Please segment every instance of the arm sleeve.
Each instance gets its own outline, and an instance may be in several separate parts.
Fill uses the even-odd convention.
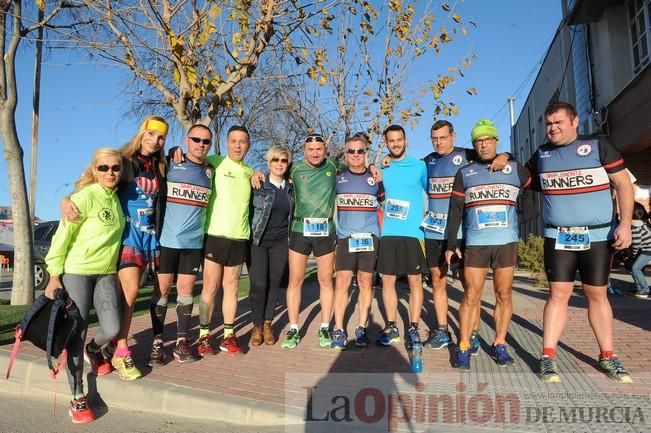
[[[532,181],[532,175],[530,170],[525,166],[519,163],[517,163],[517,170],[519,179],[521,184],[521,188],[523,189],[527,188],[531,185]]]
[[[602,165],[608,174],[616,173],[624,169],[624,161],[622,156],[620,152],[612,146],[612,144],[604,137],[600,137],[598,143],[599,141],[599,152],[600,158]]]
[[[462,223],[465,199],[465,189],[463,183],[462,171],[458,171],[454,180],[448,213],[448,220],[447,224],[448,236],[447,250],[455,250],[457,243],[456,235],[461,224]]]
[[[378,184],[378,189],[377,198],[379,203],[383,203],[385,199],[385,193],[382,180]]]
[[[76,206],[79,212],[80,218],[79,222],[69,222],[62,219],[52,239],[50,248],[45,260],[48,271],[51,275],[59,275],[63,274],[65,261],[68,253],[81,226],[84,222],[88,213],[88,209],[90,204],[89,197],[82,193],[77,193],[72,195],[70,199]]]
[[[527,162],[525,166],[530,172],[532,180],[529,186],[530,189],[536,191],[541,192],[542,190],[540,183],[540,179],[537,170],[537,165],[538,151],[536,151]]]

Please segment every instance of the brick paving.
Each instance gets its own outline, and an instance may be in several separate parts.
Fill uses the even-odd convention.
[[[576,290],[570,301],[569,320],[560,345],[558,358],[563,380],[560,384],[542,384],[535,375],[542,339],[542,311],[548,290],[534,288],[526,275],[517,273],[513,295],[514,314],[507,342],[517,362],[513,367],[499,369],[486,353],[494,335],[491,316],[495,300],[489,279],[482,298],[481,332],[483,352],[472,360],[471,373],[461,374],[450,366],[452,350],[435,351],[428,348],[423,352],[424,373],[413,380],[407,350],[400,343],[389,348],[373,346],[361,350],[350,344],[347,350],[339,352],[319,348],[317,334],[320,318],[317,285],[312,281],[304,286],[301,315],[303,341],[295,350],[282,350],[279,345],[248,347],[251,330],[248,299],[240,300],[235,328],[245,354],[233,355],[221,353],[190,364],[180,365],[173,361],[152,370],[145,367],[152,338],[149,315],[136,318],[132,325],[131,345],[136,363],[146,375],[142,380],[173,384],[208,391],[220,398],[236,397],[278,405],[279,412],[293,407],[304,411],[308,402],[306,386],[327,386],[329,380],[338,387],[338,380],[359,377],[362,383],[376,377],[399,377],[394,385],[396,389],[410,381],[425,381],[427,393],[458,395],[460,382],[476,395],[481,384],[488,384],[489,395],[511,392],[518,393],[521,406],[568,405],[573,406],[598,405],[609,407],[627,404],[641,408],[644,418],[642,424],[620,424],[613,428],[597,423],[585,423],[568,427],[566,423],[547,424],[540,422],[514,425],[498,420],[480,424],[479,428],[518,431],[651,431],[651,376],[647,373],[651,357],[651,300],[642,300],[627,296],[610,298],[615,317],[615,347],[623,363],[633,374],[636,383],[626,385],[614,383],[596,369],[597,344],[588,323],[585,298]],[[462,294],[458,281],[449,286],[451,331],[456,334],[458,330],[457,314]],[[373,341],[385,323],[377,303],[382,301],[380,291],[376,290],[369,326],[369,335]],[[435,320],[430,290],[425,292],[426,303],[421,324],[421,336]],[[175,335],[175,311],[169,309],[165,331],[168,355]],[[286,311],[278,306],[274,329],[280,341],[287,324]],[[407,312],[407,289],[403,285],[400,289],[399,326],[402,332]],[[357,295],[353,289],[347,324],[350,335],[358,319],[352,308]],[[220,314],[213,317],[214,335],[218,343],[222,332]],[[198,332],[198,308],[194,309],[191,335]],[[615,275],[616,283],[627,288],[627,277]],[[397,429],[422,430],[400,424]],[[38,353],[32,348],[26,347],[21,353]],[[585,393],[567,396],[562,392]]]

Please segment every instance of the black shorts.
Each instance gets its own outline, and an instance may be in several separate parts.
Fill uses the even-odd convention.
[[[517,262],[518,242],[502,245],[480,246],[466,246],[463,252],[463,261],[465,267],[482,268],[489,268],[493,269],[514,267]]]
[[[304,255],[310,255],[312,252],[315,257],[323,256],[335,251],[336,241],[336,233],[331,233],[327,236],[323,237],[305,237],[303,233],[291,231],[289,241],[289,249]]]
[[[205,243],[204,254],[205,259],[215,262],[223,266],[232,267],[242,265],[246,260],[249,249],[248,244],[248,240],[231,239],[222,237],[207,235]]]
[[[589,250],[577,251],[557,250],[555,247],[556,243],[556,239],[552,238],[544,238],[544,257],[545,269],[547,277],[550,282],[574,282],[577,269],[580,274],[582,283],[597,286],[607,286],[612,257],[611,242],[607,241],[592,242]]]
[[[381,243],[378,255],[378,260],[377,271],[383,274],[390,275],[415,275],[427,272],[427,264],[425,259],[424,242],[416,238],[397,236],[387,236],[381,238]]]
[[[379,248],[379,238],[373,235],[373,240],[374,250],[372,251],[349,252],[349,237],[337,240],[336,253],[336,262],[335,266],[337,271],[341,270],[350,271],[358,271],[371,273],[374,272],[377,258],[377,252]]]
[[[161,246],[160,249],[160,263],[158,269],[158,273],[165,274],[172,274],[197,275],[203,258],[203,249],[183,249],[169,248]]]
[[[446,260],[445,255],[447,248],[447,240],[425,239],[425,249],[427,264],[429,268],[442,267],[446,266]],[[457,244],[461,250],[463,244],[462,240],[457,240]],[[459,260],[455,254],[452,259],[452,264]],[[459,262],[459,267],[462,267],[462,262]]]

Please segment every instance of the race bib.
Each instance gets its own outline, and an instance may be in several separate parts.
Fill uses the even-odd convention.
[[[581,251],[590,249],[591,242],[590,239],[588,227],[559,227],[556,239],[555,249],[560,250]]]
[[[484,206],[477,208],[476,212],[477,222],[478,229],[493,228],[501,228],[508,227],[506,206],[498,205],[493,205],[489,206]]]
[[[305,218],[304,221],[303,233],[305,237],[327,237],[329,233],[329,225],[328,218]]]
[[[138,219],[137,221],[139,230],[143,232],[149,233],[153,233],[155,231],[154,210],[153,208],[141,208],[137,210]]]
[[[385,206],[385,216],[391,218],[395,218],[401,220],[406,220],[409,211],[410,203],[407,201],[398,200],[394,199],[387,199]]]
[[[447,222],[447,214],[442,214],[438,213],[428,212],[420,226],[427,230],[442,234],[444,233]]]
[[[349,252],[354,253],[359,252],[370,251],[374,251],[374,243],[373,238],[371,233],[360,233],[358,234],[352,234],[349,239]]]

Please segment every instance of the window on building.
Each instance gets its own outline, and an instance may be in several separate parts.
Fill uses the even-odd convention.
[[[642,68],[648,64],[650,59],[649,52],[649,45],[651,45],[651,0],[628,0],[629,22],[629,27],[630,31],[633,55],[633,63],[634,73],[637,74]]]

